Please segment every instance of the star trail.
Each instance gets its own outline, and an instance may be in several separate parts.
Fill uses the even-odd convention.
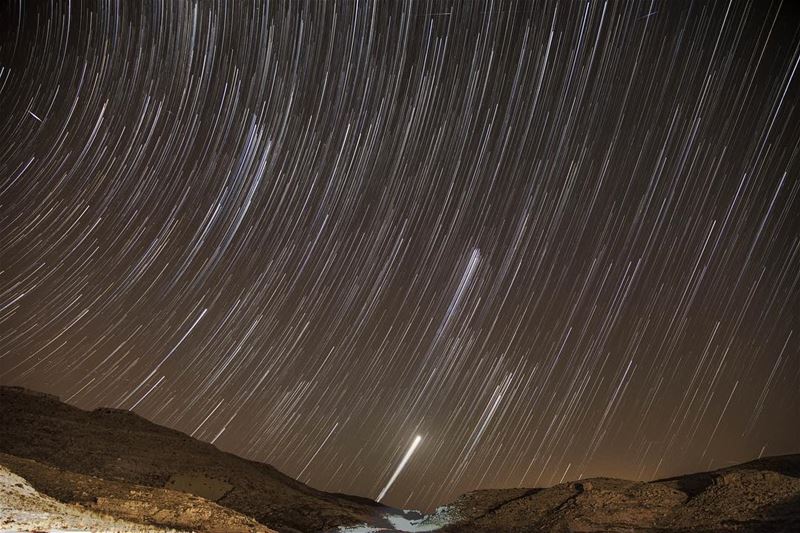
[[[800,450],[800,80],[800,18],[792,2],[663,1],[301,2],[32,2],[16,0],[0,6],[0,382],[50,392],[82,408],[122,407],[248,458],[266,462],[316,488],[377,498],[396,506],[429,509],[476,488],[547,485],[597,475],[647,480]],[[392,476],[409,448],[414,456]]]

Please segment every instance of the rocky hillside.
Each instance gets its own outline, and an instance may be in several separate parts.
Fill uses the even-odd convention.
[[[651,482],[636,482],[606,478],[597,478],[562,484],[544,489],[485,490],[468,493],[446,508],[451,523],[440,531],[447,532],[504,532],[579,531],[583,532],[674,531],[748,531],[757,532],[780,531],[800,531],[800,455],[767,458],[720,470]]]
[[[129,522],[87,510],[81,506],[65,504],[36,490],[28,482],[5,467],[0,466],[0,531],[31,531],[76,530],[109,531],[132,533],[143,531],[142,524]],[[169,531],[164,529],[153,527],[148,530],[155,532]]]
[[[31,485],[39,492],[60,502],[70,502],[67,506],[71,511],[63,516],[68,519],[77,509],[82,516],[100,514],[123,522],[126,526],[99,526],[90,521],[84,526],[75,525],[68,527],[53,525],[49,528],[29,526],[33,529],[88,529],[94,531],[140,531],[144,529],[158,531],[166,528],[170,530],[213,531],[235,533],[275,533],[251,518],[201,497],[180,491],[105,480],[64,470],[7,454],[0,454],[0,464]],[[15,507],[9,504],[9,509],[28,512],[37,508],[31,506]],[[59,517],[59,511],[51,511],[50,518]],[[20,523],[19,518],[11,521]]]
[[[79,528],[122,531],[177,530],[185,531],[319,533],[323,532],[436,531],[451,533],[690,531],[800,531],[800,455],[765,458],[733,467],[650,482],[635,482],[604,477],[546,487],[472,491],[428,516],[392,509],[367,499],[318,491],[290,478],[266,464],[245,460],[181,433],[154,424],[127,411],[100,409],[89,412],[64,404],[55,397],[12,387],[0,387],[0,482],[0,529]]]
[[[141,500],[146,500],[146,491],[153,489],[169,489],[163,495],[190,493],[283,532],[316,532],[329,530],[341,525],[365,523],[390,525],[381,518],[388,509],[368,499],[328,494],[309,487],[281,473],[269,465],[243,459],[176,431],[152,423],[128,411],[101,409],[88,412],[66,404],[55,397],[14,387],[0,387],[0,453],[35,461],[40,467],[28,467],[7,457],[0,457],[0,462],[13,470],[19,468],[33,485],[47,494],[51,493],[63,501],[85,503],[86,498],[96,498],[108,511],[127,485],[135,485]],[[68,488],[71,483],[62,483],[56,471],[43,469],[43,465],[81,476],[81,481],[98,480],[120,484],[112,489],[107,485],[95,485],[83,495]],[[153,519],[146,523],[177,527],[177,522],[159,520],[149,511],[142,511]]]

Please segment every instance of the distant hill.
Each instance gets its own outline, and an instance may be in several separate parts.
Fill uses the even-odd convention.
[[[692,474],[646,483],[607,478],[595,478],[543,488],[496,489],[470,492],[428,516],[389,508],[365,498],[321,492],[305,485],[266,465],[229,454],[177,431],[156,425],[128,411],[103,409],[87,412],[63,403],[56,397],[15,387],[0,387],[0,478],[0,530],[47,510],[49,523],[72,525],[82,519],[102,530],[102,519],[116,521],[121,532],[141,524],[142,531],[164,529],[227,532],[319,532],[440,531],[444,533],[682,531],[750,531],[755,532],[800,531],[800,455],[770,457],[710,472]]]

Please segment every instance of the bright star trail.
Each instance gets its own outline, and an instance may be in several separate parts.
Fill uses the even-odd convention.
[[[421,436],[417,435],[400,462],[386,485],[377,497],[376,501],[380,501],[383,500],[386,494],[398,477],[421,441]]]
[[[122,407],[253,460],[263,461],[319,489],[374,497],[391,484],[386,504],[427,510],[476,488],[547,485],[597,475],[646,480],[800,450],[800,191],[800,18],[793,2],[632,1],[382,2],[31,2],[16,0],[0,6],[0,382],[47,391],[83,408]],[[392,486],[392,468],[417,433],[426,439]]]

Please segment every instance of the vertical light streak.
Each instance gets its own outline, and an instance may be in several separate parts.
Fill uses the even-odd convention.
[[[377,501],[381,501],[400,473],[421,441],[421,436],[417,435],[401,461],[387,484],[377,498]]]

